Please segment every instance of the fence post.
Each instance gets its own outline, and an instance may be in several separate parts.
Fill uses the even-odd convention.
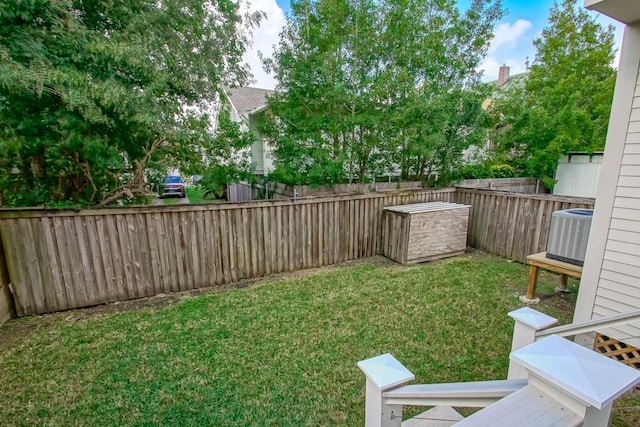
[[[414,375],[396,359],[389,353],[385,354],[361,361],[357,363],[358,367],[362,370],[366,377],[365,416],[365,427],[400,427],[402,423],[402,405],[387,405],[383,396],[384,392],[398,387],[414,379]]]
[[[524,307],[508,313],[508,316],[514,319],[515,323],[511,351],[512,352],[534,342],[537,331],[548,327],[558,322],[558,320],[552,317],[528,307]],[[510,359],[507,379],[522,379],[527,378],[526,370],[521,366],[511,360]]]
[[[16,310],[14,297],[10,287],[11,279],[10,281],[9,272],[6,261],[4,249],[1,237],[0,240],[0,326],[6,321],[16,317]]]

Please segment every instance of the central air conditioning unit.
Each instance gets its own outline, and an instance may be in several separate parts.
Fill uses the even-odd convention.
[[[584,262],[589,235],[593,214],[593,209],[569,209],[554,211],[552,215],[548,239],[546,258],[548,258],[582,266]]]

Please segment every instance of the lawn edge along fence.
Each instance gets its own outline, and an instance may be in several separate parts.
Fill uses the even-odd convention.
[[[593,206],[593,200],[543,195],[519,194],[477,189],[441,189],[376,193],[357,196],[341,196],[288,200],[272,200],[204,205],[154,206],[86,210],[10,209],[0,210],[0,233],[15,309],[18,316],[44,313],[150,296],[158,294],[226,284],[282,272],[325,266],[381,254],[382,244],[382,215],[384,207],[434,201],[444,201],[472,205],[467,239],[469,246],[525,263],[527,254],[544,250],[552,210]]]

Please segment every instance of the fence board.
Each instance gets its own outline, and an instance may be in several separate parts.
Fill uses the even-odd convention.
[[[229,232],[229,221],[227,217],[228,216],[226,211],[219,211],[220,219],[221,252],[224,254],[223,261],[224,259],[225,271],[224,276],[226,284],[237,280],[237,275],[235,271],[235,261],[234,252],[232,249],[232,241]]]
[[[246,220],[245,237],[245,244],[247,249],[245,253],[247,265],[247,277],[259,277],[265,274],[260,271],[260,264],[258,261],[259,256],[263,262],[269,262],[268,258],[269,256],[268,252],[265,252],[263,246],[259,246],[260,239],[258,233],[262,234],[263,230],[263,225],[261,219],[259,217],[264,208],[258,209],[250,209],[243,212],[243,220]],[[255,224],[260,219],[260,225]]]
[[[106,298],[108,303],[117,301],[117,282],[116,275],[114,271],[113,263],[109,241],[106,237],[105,233],[106,225],[106,218],[97,216],[95,226],[96,224],[97,237],[99,248],[99,252],[106,282],[105,285],[107,292]],[[66,295],[66,289],[64,289],[64,284],[62,283],[65,299],[68,304],[68,298]],[[53,241],[49,246],[54,246]]]
[[[175,240],[175,233],[180,224],[173,224],[174,216],[172,212],[168,212],[163,214],[162,214],[164,237],[163,245],[166,250],[167,268],[169,272],[170,279],[169,286],[171,292],[180,291],[179,277],[180,273],[178,269],[178,265],[180,261],[178,258],[177,243]]]
[[[235,252],[236,270],[237,280],[246,278],[245,269],[245,258],[244,229],[242,225],[242,209],[233,211],[233,215],[229,215],[230,220],[229,224],[230,228],[229,232],[236,238],[232,241],[230,241],[231,249],[230,247],[231,252]]]
[[[71,261],[67,249],[67,234],[64,228],[64,217],[53,218],[54,226],[54,233],[56,244],[56,249],[60,259],[60,266],[62,274],[62,279],[64,286],[69,308],[81,306],[77,300],[77,293],[74,288],[72,275],[71,272],[74,265],[69,265]],[[120,259],[115,259],[113,264],[121,268],[124,268]],[[117,242],[117,233],[116,233],[114,228],[113,233],[116,234],[110,241]],[[123,295],[122,291],[117,293],[119,296]],[[122,281],[122,274],[119,275]]]

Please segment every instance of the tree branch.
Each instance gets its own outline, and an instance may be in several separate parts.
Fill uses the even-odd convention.
[[[144,174],[148,163],[154,153],[165,139],[162,138],[157,138],[149,142],[148,146],[144,148],[145,154],[141,159],[134,162],[135,168],[135,172],[133,177],[130,182],[106,194],[102,201],[96,207],[104,207],[123,198],[132,198],[136,196],[147,196],[153,194],[153,193],[148,192],[145,186],[145,176]]]

